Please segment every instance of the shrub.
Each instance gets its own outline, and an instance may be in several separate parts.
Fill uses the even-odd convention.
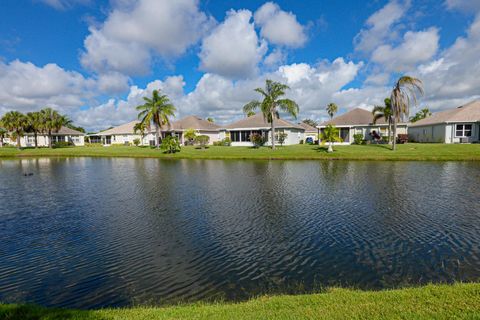
[[[184,144],[187,145],[192,145],[195,143],[195,139],[197,136],[197,135],[194,129],[188,129],[184,134]]]
[[[71,142],[63,141],[57,141],[59,142],[55,142],[52,144],[53,148],[62,148],[74,146],[75,145]]]
[[[388,143],[388,139],[389,141],[388,136],[383,136],[381,137],[382,139],[383,144],[384,143]]]
[[[208,144],[210,139],[209,136],[205,135],[200,135],[195,137],[195,143],[199,145],[200,147],[200,148],[204,149]]]
[[[278,136],[278,142],[279,142],[282,147],[285,141],[288,136],[288,134],[286,133],[279,133]]]
[[[136,138],[133,140],[133,144],[138,147],[139,146],[141,141],[140,140],[139,138]]]
[[[302,140],[304,139],[300,140],[299,144],[304,144],[304,140]]]
[[[160,146],[162,150],[165,150],[165,153],[175,153],[180,151],[180,145],[179,141],[177,137],[167,136],[162,141],[161,146]]]
[[[356,145],[358,145],[362,144],[363,138],[363,134],[354,134],[353,137],[354,142],[352,142]]]
[[[408,134],[398,134],[397,137],[397,141],[399,144],[403,144],[407,142],[408,142]]]
[[[224,146],[231,146],[231,140],[228,136],[226,139],[225,137],[222,141]]]
[[[250,140],[253,144],[254,149],[255,148],[258,148],[262,146],[267,142],[267,138],[262,135],[257,133],[254,133],[250,135]]]
[[[102,143],[85,143],[84,146],[87,147],[101,147],[102,145]]]

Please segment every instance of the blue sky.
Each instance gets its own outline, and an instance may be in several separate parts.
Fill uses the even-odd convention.
[[[163,89],[177,105],[179,117],[193,113],[202,116],[212,116],[221,123],[241,117],[241,106],[256,96],[252,89],[261,85],[266,77],[285,82],[293,89],[288,93],[300,103],[301,118],[322,119],[325,115],[324,106],[331,101],[336,102],[344,112],[355,107],[368,108],[381,102],[398,75],[411,74],[424,80],[427,93],[422,103],[435,111],[454,106],[480,96],[480,82],[470,74],[480,70],[474,51],[479,49],[480,0],[413,1],[372,1],[366,4],[359,1],[260,1],[180,0],[176,1],[132,0],[93,1],[88,0],[4,0],[0,4],[0,114],[9,110],[31,111],[50,105],[70,115],[76,123],[93,130],[135,119],[135,106],[154,89]],[[445,89],[451,79],[456,79],[456,88]]]

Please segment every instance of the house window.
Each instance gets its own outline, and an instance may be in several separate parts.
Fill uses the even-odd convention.
[[[230,133],[231,141],[234,142],[239,142],[240,140],[240,132],[238,131],[231,131]]]
[[[455,137],[471,137],[472,133],[472,124],[457,124],[456,126]]]

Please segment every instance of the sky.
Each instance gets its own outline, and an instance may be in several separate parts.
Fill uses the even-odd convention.
[[[300,108],[299,120],[308,118],[320,121],[326,118],[325,105],[335,102],[342,113],[357,107],[368,109],[383,102],[398,77],[404,75],[416,76],[424,82],[425,94],[413,112],[426,106],[435,111],[455,107],[480,97],[480,0],[400,0],[363,2],[355,0],[335,1],[305,0],[301,1],[213,0],[1,0],[0,5],[0,115],[11,110],[27,112],[50,106],[69,116],[76,124],[95,131],[131,121],[137,118],[136,106],[156,88],[168,95],[177,108],[177,118],[193,114],[203,117],[213,117],[217,123],[227,123],[243,117],[242,106],[251,100],[260,98],[253,89],[264,85],[266,78],[282,82],[290,86],[286,96],[296,101]]]

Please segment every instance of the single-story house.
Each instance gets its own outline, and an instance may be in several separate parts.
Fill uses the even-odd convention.
[[[155,145],[155,126],[152,124],[150,130],[145,132],[143,136],[138,132],[134,132],[134,127],[140,121],[137,120],[94,134],[89,135],[90,141],[94,143],[101,143],[106,146],[113,145],[128,145],[133,144],[134,140],[137,139],[141,140],[140,145]],[[160,140],[167,135],[172,135],[177,136],[182,144],[184,143],[184,132],[192,128],[199,135],[208,135],[210,138],[210,144],[220,140],[220,127],[215,124],[196,116],[188,116],[179,120],[170,122],[170,125],[164,126],[161,133]]]
[[[319,129],[308,124],[303,122],[298,123],[298,125],[305,129],[303,139],[305,143],[307,139],[308,139],[314,142],[318,139],[318,134],[319,136],[320,131]]]
[[[228,137],[231,139],[231,146],[250,146],[254,145],[250,141],[250,135],[256,133],[260,134],[267,139],[266,145],[271,145],[271,136],[270,131],[272,125],[265,120],[262,113],[258,113],[254,115],[240,120],[228,125],[221,129],[221,139]],[[286,132],[287,136],[284,142],[284,145],[288,145],[299,144],[303,137],[305,130],[304,128],[283,119],[274,119],[275,131],[277,134]],[[275,145],[279,144],[277,135]]]
[[[468,143],[480,141],[480,99],[456,108],[438,112],[426,118],[410,124],[408,134],[410,139],[416,142],[457,143]]]
[[[374,125],[372,112],[361,108],[356,108],[352,110],[325,122],[321,123],[318,127],[322,132],[327,125],[331,124],[335,126],[339,129],[339,134],[342,141],[337,144],[350,144],[354,142],[353,138],[354,134],[363,134],[363,140],[372,140],[375,133],[376,133],[382,137],[388,135],[388,122],[383,118],[379,119]],[[397,123],[397,134],[407,134],[408,129],[407,127],[407,123]]]
[[[134,140],[138,138],[141,142],[141,145],[145,145],[154,144],[155,139],[154,135],[155,129],[152,125],[151,131],[145,132],[143,138],[139,132],[135,133],[134,128],[139,121],[135,120],[97,133],[89,135],[90,142],[95,143],[100,143],[105,146],[116,145],[128,145],[133,144]]]
[[[173,122],[164,130],[163,135],[170,133],[178,137],[181,144],[185,143],[184,135],[185,131],[193,129],[197,135],[205,135],[209,137],[209,144],[213,144],[215,142],[220,141],[220,126],[194,115],[190,115],[179,120]]]
[[[85,133],[66,127],[62,127],[58,132],[52,132],[52,143],[61,142],[66,142],[70,143],[75,146],[84,146],[84,141]],[[33,133],[26,133],[20,140],[21,147],[35,147],[35,138]],[[38,147],[48,147],[49,143],[49,136],[45,133],[39,133],[37,136],[37,141]],[[16,145],[17,141],[10,138],[4,139],[5,144]]]

